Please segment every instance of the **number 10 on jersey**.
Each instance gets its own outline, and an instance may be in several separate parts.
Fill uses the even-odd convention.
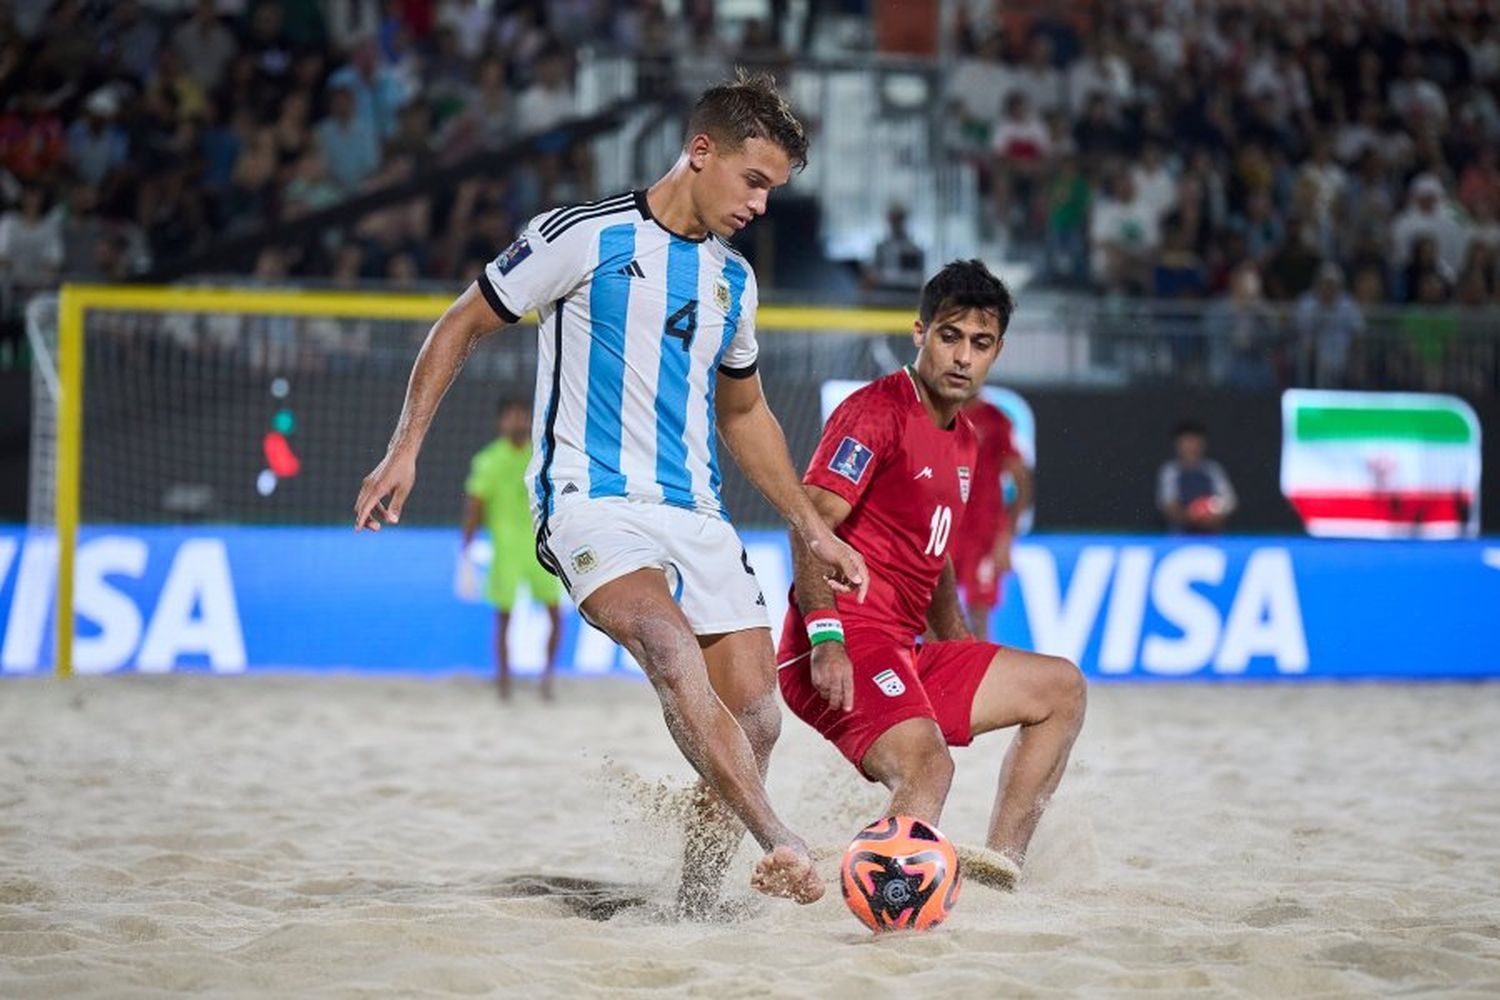
[[[951,529],[952,519],[952,510],[949,506],[940,505],[934,509],[931,519],[929,540],[923,554],[932,556],[941,557],[944,553]]]

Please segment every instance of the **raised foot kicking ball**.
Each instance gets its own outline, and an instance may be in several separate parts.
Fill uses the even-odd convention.
[[[958,898],[961,882],[958,858],[951,843],[935,827],[908,815],[882,818],[862,829],[847,848],[841,866],[841,885],[845,902],[856,917],[874,932],[904,929],[925,930],[935,927],[944,921]]]

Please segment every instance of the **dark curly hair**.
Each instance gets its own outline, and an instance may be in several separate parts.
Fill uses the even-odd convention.
[[[919,319],[924,326],[930,325],[934,318],[957,309],[978,309],[997,314],[1002,337],[1007,330],[1015,305],[1012,295],[1002,280],[997,277],[978,259],[952,261],[927,282],[922,291],[919,309]]]
[[[807,162],[808,141],[804,128],[777,89],[774,78],[766,73],[751,74],[739,68],[733,79],[709,88],[698,98],[688,123],[688,138],[705,133],[731,151],[740,148],[747,139],[754,137],[772,142],[784,151],[795,168],[803,169]]]

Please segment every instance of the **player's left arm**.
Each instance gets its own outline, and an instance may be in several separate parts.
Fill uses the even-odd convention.
[[[959,601],[954,567],[951,558],[945,560],[944,567],[936,585],[926,615],[929,636],[937,640],[971,639],[972,635],[965,620]]]
[[[1011,568],[1011,546],[1017,534],[1021,516],[1031,508],[1034,498],[1034,484],[1032,474],[1021,455],[1013,451],[1004,460],[1004,470],[1010,474],[1016,487],[1015,501],[1006,512],[1005,525],[997,536],[992,555],[997,575],[1007,573]]]
[[[742,377],[719,372],[715,396],[717,429],[731,455],[750,481],[782,515],[806,543],[810,552],[820,564],[832,587],[841,592],[855,592],[862,602],[869,583],[863,557],[834,534],[804,491],[789,456],[784,433],[765,400],[759,375],[753,371]]]

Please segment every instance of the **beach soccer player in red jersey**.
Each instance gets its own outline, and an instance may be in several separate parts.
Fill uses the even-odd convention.
[[[1012,423],[1007,414],[977,394],[960,411],[969,420],[977,439],[978,453],[962,530],[953,534],[950,553],[959,590],[967,609],[969,628],[975,639],[988,640],[991,613],[998,604],[1003,580],[1011,568],[1010,550],[1020,518],[1031,505],[1033,493],[1031,473],[1014,442]],[[1011,505],[1006,505],[1000,478],[1008,473],[1017,491]]]
[[[966,876],[1006,889],[1013,885],[1037,822],[1061,777],[1084,718],[1086,691],[1080,670],[1065,659],[1003,647],[972,638],[960,610],[948,546],[963,531],[977,455],[977,436],[961,408],[976,394],[1001,351],[1014,302],[1006,286],[977,260],[951,262],[924,286],[913,335],[917,361],[854,392],[831,416],[802,482],[825,522],[875,567],[863,605],[833,592],[799,538],[792,538],[795,581],[778,651],[779,684],[790,709],[828,738],[867,779],[885,784],[892,793],[887,815],[911,815],[938,826],[954,770],[949,748],[996,729],[1020,726],[1005,758],[984,849],[961,851]]]

